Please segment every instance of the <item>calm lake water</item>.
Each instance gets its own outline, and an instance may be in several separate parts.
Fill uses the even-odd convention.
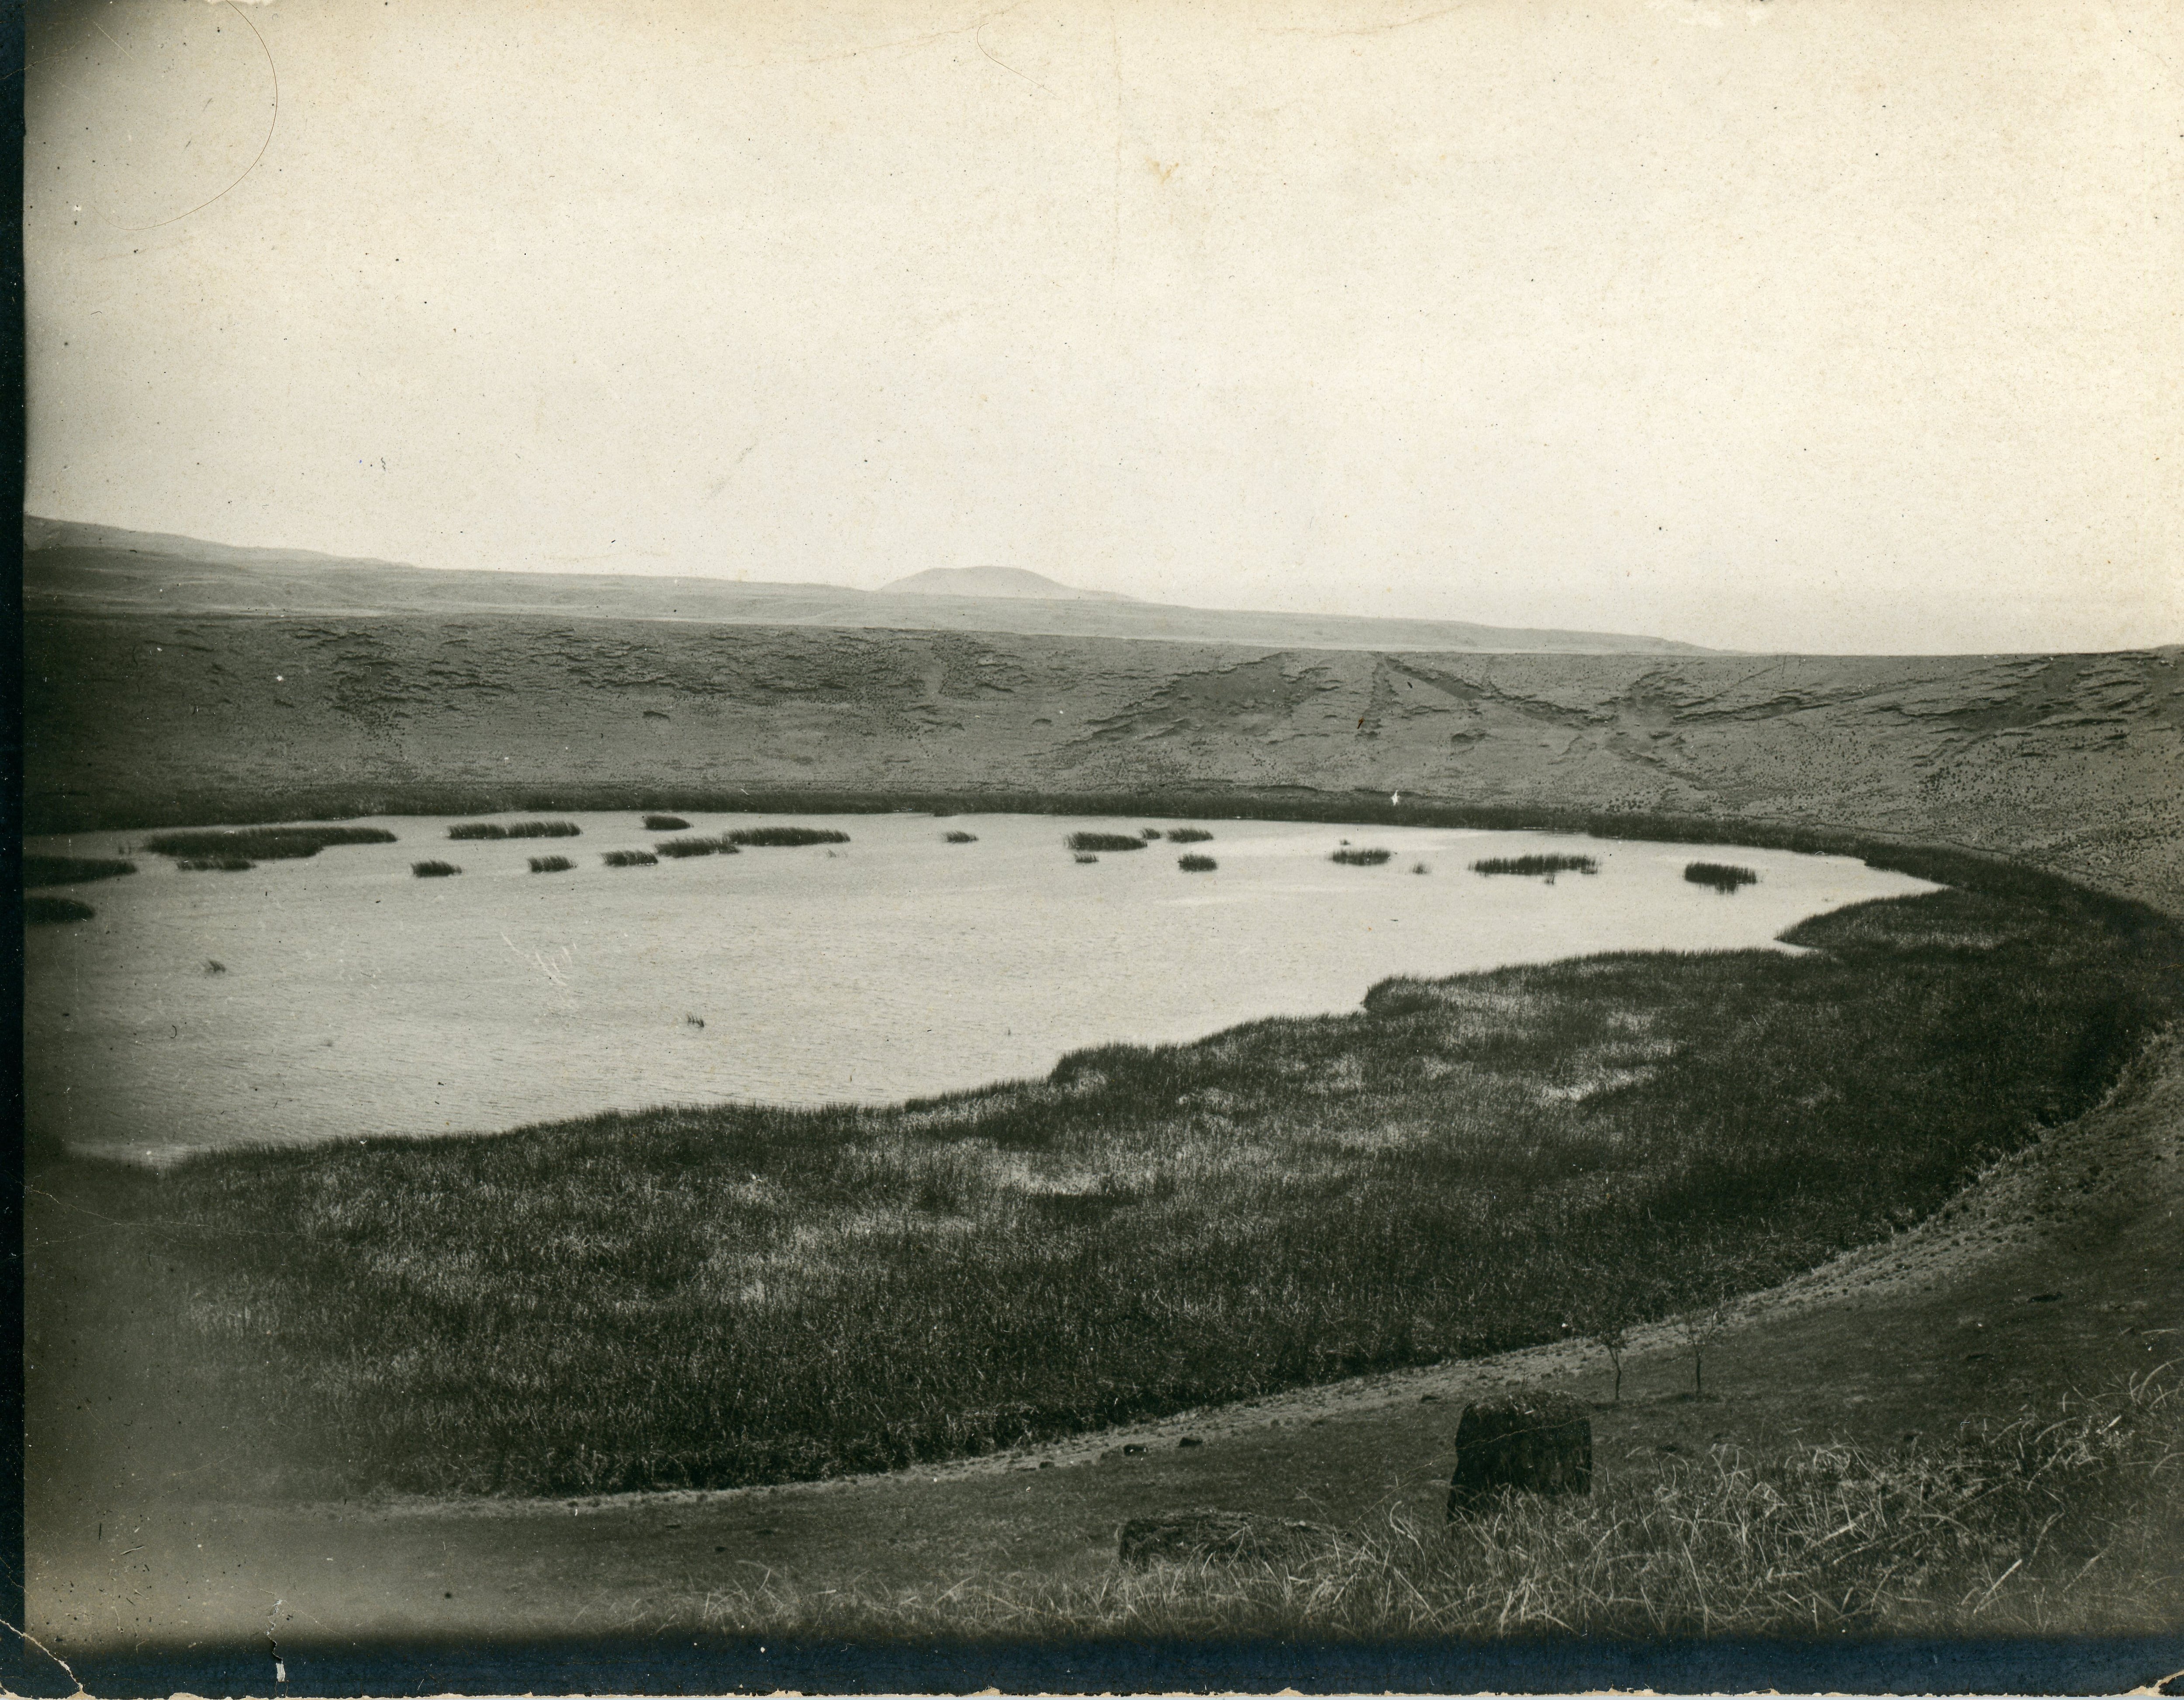
[[[889,1101],[1045,1072],[1065,1051],[1100,1042],[1187,1040],[1256,1017],[1352,1010],[1374,981],[1401,972],[1431,975],[1608,950],[1763,947],[1798,919],[1850,903],[1933,889],[1847,859],[1510,833],[1206,821],[1214,840],[1073,861],[1063,836],[1184,822],[1015,816],[794,817],[850,833],[851,843],[608,868],[599,854],[658,842],[631,814],[577,814],[575,839],[449,843],[447,818],[380,817],[398,844],[338,847],[243,872],[179,872],[167,858],[134,850],[136,875],[72,889],[97,917],[27,933],[26,1083],[31,1124],[84,1149],[162,1160],[207,1146],[476,1130],[660,1102]],[[1599,873],[1542,879],[1474,875],[1470,861],[1531,851],[1591,854]],[[1724,897],[1680,877],[1692,859],[1728,860],[1758,871],[1760,883]],[[130,840],[113,833],[34,841],[34,851],[110,856]],[[1395,852],[1384,867],[1338,867],[1327,858],[1344,841]],[[433,856],[460,863],[461,878],[416,879],[410,862]],[[691,816],[699,834],[760,823],[756,817]],[[527,857],[560,853],[574,871],[532,876]],[[1213,873],[1181,872],[1179,854],[1214,856]]]

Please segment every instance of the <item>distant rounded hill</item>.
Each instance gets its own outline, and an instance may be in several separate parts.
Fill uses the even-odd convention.
[[[878,594],[951,596],[989,599],[1122,602],[1135,600],[1116,593],[1083,589],[1060,583],[1027,570],[1001,566],[984,566],[965,568],[937,568],[926,570],[883,585]]]

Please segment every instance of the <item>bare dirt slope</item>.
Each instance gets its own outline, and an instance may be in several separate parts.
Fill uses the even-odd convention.
[[[2047,656],[1885,658],[1401,654],[989,633],[641,621],[534,615],[271,616],[59,612],[34,614],[26,634],[27,822],[32,832],[431,806],[729,804],[738,796],[891,797],[1193,794],[1215,812],[1323,795],[1663,812],[1836,828],[1989,849],[2077,872],[2157,901],[2184,895],[2184,650]]]

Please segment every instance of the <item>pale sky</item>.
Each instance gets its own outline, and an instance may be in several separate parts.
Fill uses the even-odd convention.
[[[2184,8],[2161,0],[1026,0],[1013,8],[923,0],[674,0],[588,8],[560,0],[32,0],[27,177],[32,512],[214,539],[460,567],[687,573],[872,586],[927,567],[1001,564],[1161,601],[1643,632],[1731,648],[1882,652],[2113,648],[2184,640]]]

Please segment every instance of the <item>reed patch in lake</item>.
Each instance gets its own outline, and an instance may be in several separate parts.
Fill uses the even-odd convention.
[[[125,860],[31,854],[25,854],[21,859],[21,884],[25,889],[57,885],[83,883],[133,874],[137,871],[134,864]]]
[[[678,832],[687,830],[690,824],[687,820],[671,814],[646,814],[642,817],[644,828],[649,831],[663,832]]]
[[[71,898],[32,894],[23,899],[23,918],[25,924],[32,926],[58,924],[85,921],[94,917],[96,912],[92,906]]]
[[[1213,857],[1201,854],[1187,854],[1178,858],[1178,867],[1184,872],[1204,872],[1215,871],[1218,865]]]
[[[1081,830],[1069,833],[1065,841],[1067,848],[1076,852],[1123,851],[1142,850],[1147,840],[1135,835],[1087,830]]]
[[[1688,882],[1709,887],[1724,895],[1731,895],[1742,886],[1757,883],[1759,876],[1753,869],[1740,866],[1700,861],[1695,861],[1685,866],[1682,878]]]
[[[533,856],[528,859],[529,871],[533,874],[557,872],[571,870],[574,865],[569,858],[560,856]]]
[[[620,850],[603,853],[602,861],[607,866],[612,867],[648,867],[656,865],[658,859],[657,855],[647,851],[631,850]]]
[[[1168,830],[1166,836],[1169,842],[1183,844],[1210,841],[1213,836],[1209,831],[1195,828],[1180,828]]]
[[[1346,848],[1333,852],[1329,858],[1330,861],[1345,866],[1376,867],[1384,865],[1391,859],[1392,851],[1381,848]]]
[[[244,858],[253,861],[304,859],[316,856],[321,849],[332,846],[395,843],[396,834],[384,828],[306,826],[281,826],[162,833],[145,840],[146,849],[175,859]]]
[[[1509,875],[1552,878],[1559,873],[1571,872],[1591,876],[1598,872],[1597,861],[1590,856],[1569,854],[1533,854],[1517,856],[1486,858],[1471,863],[1471,871],[1484,875]]]
[[[848,833],[836,829],[787,826],[772,826],[736,829],[723,835],[723,842],[733,846],[764,847],[799,847],[848,843],[851,840]]]
[[[961,844],[978,842],[977,835],[966,831],[957,830],[951,830],[944,834],[944,842],[954,844]]]
[[[418,878],[445,878],[459,875],[463,872],[460,866],[441,860],[433,859],[417,861],[412,864],[413,876]]]
[[[580,834],[582,828],[577,822],[564,821],[532,821],[504,825],[497,822],[464,822],[449,826],[447,837],[457,840],[495,840],[573,837]]]
[[[179,858],[176,865],[181,872],[229,872],[251,871],[257,864],[245,857],[236,855]]]

